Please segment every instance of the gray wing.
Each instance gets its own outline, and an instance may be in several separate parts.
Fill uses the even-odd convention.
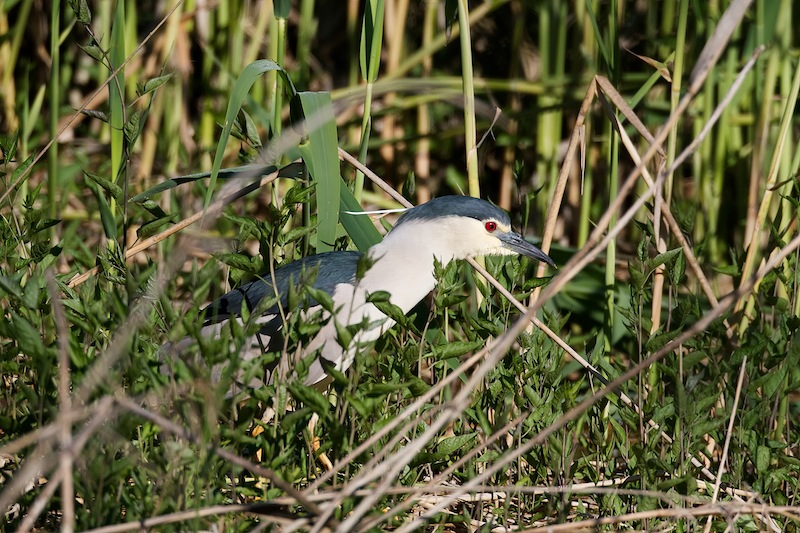
[[[281,327],[278,304],[286,311],[289,290],[290,286],[298,287],[308,283],[315,288],[332,295],[337,284],[355,281],[357,266],[363,253],[352,251],[337,251],[314,255],[293,262],[274,271],[275,286],[272,282],[272,276],[269,272],[233,290],[214,301],[203,310],[204,326],[215,324],[241,315],[243,302],[251,312],[255,310],[264,298],[279,298],[279,303],[263,312],[264,317],[275,316],[273,320],[265,321],[261,334],[274,334]],[[310,303],[315,306],[318,303],[311,298]]]
[[[261,329],[245,345],[239,355],[241,362],[250,361],[269,350],[280,349],[283,343],[280,333],[283,324],[278,305],[287,312],[289,286],[299,287],[308,284],[331,295],[339,283],[354,282],[359,261],[363,253],[351,251],[336,251],[309,256],[274,270],[274,286],[271,273],[267,273],[231,291],[209,304],[202,312],[204,319],[201,334],[205,336],[217,336],[228,319],[240,317],[243,304],[251,311],[256,310],[264,298],[279,298],[278,302],[265,311],[258,317],[250,317],[261,323]],[[175,356],[183,353],[195,340],[189,337],[174,343],[165,344],[160,353]],[[267,368],[264,379],[252,382],[250,386],[257,387],[269,382],[272,368]],[[214,367],[212,371],[212,381],[219,381],[221,368]],[[167,365],[162,365],[162,374],[172,374]],[[313,306],[318,303],[312,299],[308,302]]]

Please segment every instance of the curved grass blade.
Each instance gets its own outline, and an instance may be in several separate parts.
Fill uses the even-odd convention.
[[[212,175],[212,172],[198,172],[166,180],[137,195],[129,200],[133,203],[140,203],[160,193],[171,189],[186,183],[192,183],[198,180],[207,178]],[[273,165],[244,165],[246,166],[233,167],[219,170],[217,177],[223,179],[229,179],[246,176],[251,176],[253,177],[267,175],[278,169]]]
[[[204,212],[208,208],[221,167],[226,145],[231,133],[232,127],[242,105],[254,83],[259,77],[268,72],[276,72],[284,79],[284,86],[291,96],[295,95],[296,91],[289,76],[284,69],[271,60],[262,59],[249,64],[235,82],[227,108],[222,132],[217,147],[213,164],[208,188],[204,204]]]

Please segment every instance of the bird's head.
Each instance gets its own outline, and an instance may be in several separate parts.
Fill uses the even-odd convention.
[[[426,247],[432,250],[437,257],[444,262],[454,259],[488,255],[523,255],[556,267],[551,258],[537,247],[529,243],[518,233],[512,229],[509,216],[501,209],[483,200],[466,196],[443,196],[410,209],[403,214],[389,234],[392,240],[399,239],[419,242],[419,247]]]

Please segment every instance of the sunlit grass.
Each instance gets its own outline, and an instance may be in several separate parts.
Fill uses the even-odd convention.
[[[713,528],[789,529],[797,513],[799,347],[794,340],[800,308],[796,270],[798,142],[795,111],[800,81],[796,43],[797,11],[791,1],[755,0],[729,39],[714,44],[720,61],[697,65],[729,4],[671,0],[650,4],[623,1],[369,2],[335,6],[320,2],[220,3],[207,9],[191,2],[146,10],[133,2],[55,3],[40,14],[23,0],[0,7],[0,68],[4,85],[0,169],[0,376],[0,509],[13,527],[80,530],[131,522],[131,528],[154,527],[159,518],[184,530],[280,522],[282,515],[246,506],[267,501],[305,530],[320,522],[382,528],[482,528],[588,524],[581,521],[606,516],[606,527],[691,529],[710,514]],[[514,260],[487,260],[488,271],[521,302],[543,287],[537,320],[555,333],[536,328],[508,337],[522,310],[463,264],[442,269],[438,291],[331,385],[337,401],[293,383],[246,391],[233,405],[202,364],[181,366],[173,382],[159,372],[158,348],[196,330],[200,306],[242,281],[316,250],[367,247],[390,222],[339,214],[365,207],[394,207],[402,201],[372,183],[376,173],[412,202],[467,191],[504,205],[530,237],[546,234],[559,270],[537,281],[534,266]],[[607,211],[650,146],[632,117],[656,136],[692,90],[699,90],[664,141],[664,169],[702,132],[752,54],[761,43],[768,47],[690,159],[665,178],[660,200],[638,176],[620,209]],[[605,75],[629,106],[613,106],[626,131],[621,135],[596,97],[595,75]],[[196,348],[207,360],[237,363],[222,340]],[[67,414],[57,360],[69,357],[73,411]],[[288,350],[305,342],[309,326],[296,316]],[[320,450],[314,451],[306,426],[313,413],[319,414]],[[710,505],[724,449],[727,462],[717,508]],[[633,368],[637,372],[613,394],[601,388]],[[337,167],[339,145],[360,161]],[[319,453],[340,464],[335,474],[322,471]],[[655,180],[662,160],[658,154],[644,167]],[[643,196],[649,197],[628,222],[625,210]],[[106,81],[84,114],[74,112]],[[403,466],[382,488],[381,472]],[[578,269],[575,256],[602,257]],[[737,287],[748,289],[735,301],[724,297]],[[363,498],[375,498],[374,508],[358,510]],[[741,499],[764,502],[767,507],[743,507]],[[59,443],[75,446],[68,462]],[[232,342],[242,342],[242,329],[232,328]],[[601,250],[594,247],[604,235],[614,235]],[[58,489],[64,471],[75,481]],[[269,405],[276,420],[260,421]],[[55,272],[56,287],[48,286],[46,272]]]

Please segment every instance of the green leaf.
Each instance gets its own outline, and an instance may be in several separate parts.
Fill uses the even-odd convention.
[[[104,51],[98,46],[94,42],[87,45],[78,45],[85,53],[100,63],[103,63],[105,55]]]
[[[370,384],[366,392],[367,396],[376,398],[379,397],[384,397],[392,393],[400,390],[404,390],[408,388],[406,383],[395,383],[378,383]]]
[[[213,255],[216,259],[225,264],[234,268],[248,272],[254,273],[255,271],[253,263],[253,258],[236,253],[218,253]]]
[[[766,398],[774,398],[777,392],[782,388],[788,373],[788,365],[784,364],[780,364],[777,368],[770,369],[764,377],[763,385],[764,389],[764,394]]]
[[[137,237],[141,239],[146,239],[157,233],[164,226],[172,222],[177,216],[177,214],[166,216],[144,223],[137,231]]]
[[[308,136],[308,141],[300,144],[300,152],[316,185],[318,218],[318,226],[316,248],[317,253],[333,250],[336,239],[340,207],[340,164],[338,156],[338,139],[331,97],[328,92],[302,92],[297,94],[305,119],[304,126]]]
[[[451,342],[443,345],[435,346],[433,350],[437,358],[444,359],[456,358],[465,354],[473,352],[480,349],[484,346],[484,339],[480,339],[475,341],[467,341]]]
[[[140,206],[146,210],[157,219],[160,219],[168,217],[172,218],[176,217],[178,213],[172,215],[168,215],[156,202],[150,199],[146,199],[140,203]]]
[[[209,172],[200,172],[166,180],[131,198],[129,202],[142,204],[149,199],[157,194],[187,183],[192,183],[196,181],[208,178],[213,173]],[[247,177],[258,177],[268,175],[279,169],[273,165],[247,165],[222,169],[218,173],[218,177],[222,179],[229,179]],[[294,178],[298,173],[293,171],[300,165],[293,163],[283,168],[279,174],[282,177]]]
[[[28,355],[41,355],[46,351],[41,337],[37,329],[23,316],[11,313],[11,328],[10,335],[18,344],[21,351]]]
[[[127,144],[130,146],[134,145],[141,132],[140,124],[143,114],[143,110],[139,109],[131,113],[130,113],[124,125],[123,130]]]
[[[677,328],[673,330],[665,332],[659,332],[651,336],[645,345],[645,350],[650,353],[653,353],[661,348],[671,341],[683,332],[681,328]]]
[[[217,146],[210,176],[209,185],[204,204],[204,211],[208,209],[221,167],[227,143],[235,120],[244,101],[253,85],[259,77],[268,72],[275,71],[283,78],[285,88],[293,97],[296,92],[291,80],[285,70],[273,61],[262,59],[247,65],[235,83],[229,100],[222,131]]]
[[[111,210],[106,197],[101,192],[99,187],[92,182],[88,182],[87,184],[94,194],[98,203],[98,207],[100,211],[101,220],[104,230],[105,236],[112,240],[116,240],[117,234],[117,228],[115,216]]]
[[[646,264],[648,272],[652,271],[669,261],[682,252],[682,248],[677,248],[660,254],[653,258],[648,260]]]
[[[631,281],[637,292],[637,293],[642,292],[646,278],[644,274],[640,269],[640,265],[636,264],[638,261],[631,260],[628,264],[628,271],[631,278]]]
[[[37,309],[40,286],[39,285],[43,278],[37,277],[31,277],[27,282],[24,288],[24,293],[22,299],[23,304],[29,309],[33,310]]]
[[[757,447],[755,461],[756,469],[759,474],[763,474],[769,470],[771,459],[771,452],[769,447],[761,445]]]
[[[365,251],[382,240],[382,237],[367,215],[353,215],[349,213],[356,213],[364,211],[342,179],[340,182],[340,193],[341,207],[340,220],[345,229],[359,251]]]
[[[22,299],[23,291],[18,281],[10,277],[0,274],[0,290],[1,290],[17,298],[18,299]]]
[[[154,91],[169,81],[173,76],[172,72],[165,75],[149,79],[141,86],[138,92],[140,96],[150,93]]]
[[[289,385],[289,390],[296,399],[301,401],[321,416],[327,414],[331,407],[330,403],[317,389],[294,382]]]
[[[678,286],[682,280],[684,276],[686,268],[686,262],[685,255],[681,252],[676,258],[674,265],[670,272],[672,283],[676,286]]]
[[[534,289],[548,284],[552,280],[553,276],[546,276],[538,278],[535,277],[526,279],[523,285],[523,291],[530,291]]]
[[[713,267],[713,270],[718,273],[735,277],[741,275],[741,267],[734,265],[729,265],[725,266]]]
[[[238,129],[238,137],[236,133],[233,135],[255,148],[262,148],[262,143],[254,122],[248,113],[242,109],[237,117],[233,130],[234,132]]]
[[[356,280],[363,280],[368,270],[374,265],[375,261],[369,254],[363,254],[359,259],[357,263],[356,272]]]
[[[362,78],[369,83],[373,83],[377,78],[380,65],[380,55],[382,46],[382,42],[384,11],[384,4],[383,0],[368,0],[362,22],[362,29],[360,45],[360,63]]]
[[[334,320],[334,324],[337,334],[337,340],[340,346],[345,347],[349,347],[352,342],[353,335],[349,329],[345,326],[341,324],[338,320]]]
[[[2,158],[0,158],[0,163],[7,163],[13,161],[18,147],[18,139],[19,135],[18,131],[14,131],[6,135],[0,135],[0,151],[2,151]]]
[[[288,19],[291,11],[291,0],[273,0],[273,7],[274,15],[276,19]]]
[[[31,155],[12,172],[12,182],[15,182],[20,175],[27,171],[28,167],[30,167],[34,159],[35,155]],[[28,178],[30,175],[28,173]]]
[[[117,185],[110,180],[107,179],[92,172],[83,169],[84,175],[90,179],[110,195],[115,198],[119,199],[123,193],[122,188]]]
[[[446,438],[439,442],[436,448],[437,453],[445,455],[449,455],[472,443],[477,438],[477,432],[474,432],[466,434]]]
[[[89,8],[87,0],[69,0],[69,4],[71,8],[75,14],[78,22],[83,25],[87,25],[91,24],[91,12]]]
[[[109,118],[107,114],[102,111],[98,110],[85,109],[80,112],[86,116],[100,120],[105,123],[109,123]]]
[[[370,294],[367,300],[373,303],[377,309],[390,318],[403,326],[407,326],[407,317],[400,307],[391,303],[388,298],[389,293],[384,291],[376,291],[378,292]],[[379,300],[372,300],[372,296],[377,296]],[[384,300],[383,298],[384,293],[388,297]]]
[[[31,225],[30,232],[31,234],[35,234],[54,226],[60,223],[62,221],[59,219],[54,219],[44,218],[38,220]]]

